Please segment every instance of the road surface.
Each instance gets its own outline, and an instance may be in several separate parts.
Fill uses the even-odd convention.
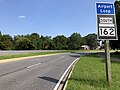
[[[0,64],[0,90],[53,90],[55,86],[59,80],[62,75],[70,64],[82,54],[68,53],[70,54],[64,54],[49,56],[36,58],[32,59],[28,59],[17,61],[6,63]]]

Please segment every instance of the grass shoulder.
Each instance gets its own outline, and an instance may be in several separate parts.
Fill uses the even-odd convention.
[[[51,52],[34,52],[30,53],[18,54],[12,54],[4,55],[0,55],[0,60],[9,59],[14,58],[27,57],[34,56],[43,55],[52,54],[63,53],[76,52],[98,52],[94,50],[57,50],[59,51]]]
[[[71,51],[67,50],[69,51],[64,50],[66,51],[62,50],[61,51],[49,52],[34,52],[30,53],[18,54],[12,54],[4,55],[0,56],[0,60],[8,59],[15,58],[25,57],[36,56],[41,55],[54,54],[63,53],[67,53]]]
[[[106,81],[105,64],[105,59],[101,57],[100,57],[96,54],[92,54],[90,55],[84,56],[80,58],[76,64],[71,76],[68,81],[67,87],[66,90],[119,90],[120,88],[120,63],[112,63],[112,85],[110,86],[109,87]]]

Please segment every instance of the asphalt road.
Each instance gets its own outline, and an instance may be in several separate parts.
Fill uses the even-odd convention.
[[[0,90],[53,90],[55,86],[59,80],[62,75],[70,64],[82,54],[68,53],[70,54],[63,54],[51,56],[41,57],[32,59],[28,59],[17,61],[1,64],[0,65]]]

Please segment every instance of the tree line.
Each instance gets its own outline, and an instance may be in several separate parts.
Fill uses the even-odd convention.
[[[117,26],[118,40],[116,40],[110,41],[110,45],[112,49],[120,49],[120,1],[118,1],[116,0],[114,4],[115,6],[116,20]]]
[[[63,35],[59,35],[53,38],[50,36],[46,36],[40,35],[36,33],[33,33],[29,35],[30,34],[24,35],[17,35],[13,37],[8,34],[2,34],[0,31],[0,50],[76,50],[80,49],[82,45],[86,45],[90,46],[90,49],[95,49],[98,45],[97,35],[95,34],[88,34],[87,36],[83,37],[78,33],[72,33],[70,37],[66,37]],[[120,1],[118,1],[116,0],[114,4],[115,4],[116,20],[117,26],[118,40],[114,40],[110,41],[110,45],[111,49],[120,49]],[[104,41],[103,42],[104,44]]]
[[[29,34],[25,35],[17,35],[13,37],[8,34],[2,34],[0,31],[0,50],[76,50],[81,49],[82,44],[83,45],[87,45],[90,46],[90,49],[94,49],[98,46],[97,35],[95,34],[88,34],[87,36],[83,37],[78,33],[72,33],[70,37],[66,37],[63,35],[57,35],[57,36],[53,38],[50,36],[46,36],[40,35],[36,33]]]

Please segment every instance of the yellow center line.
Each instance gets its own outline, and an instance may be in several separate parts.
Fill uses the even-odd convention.
[[[3,63],[11,62],[16,61],[28,59],[30,59],[34,58],[47,56],[57,55],[59,54],[46,54],[48,55],[44,55],[32,56],[26,57],[14,58],[8,59],[0,60],[0,64]],[[61,54],[66,54],[64,53],[58,53]]]

